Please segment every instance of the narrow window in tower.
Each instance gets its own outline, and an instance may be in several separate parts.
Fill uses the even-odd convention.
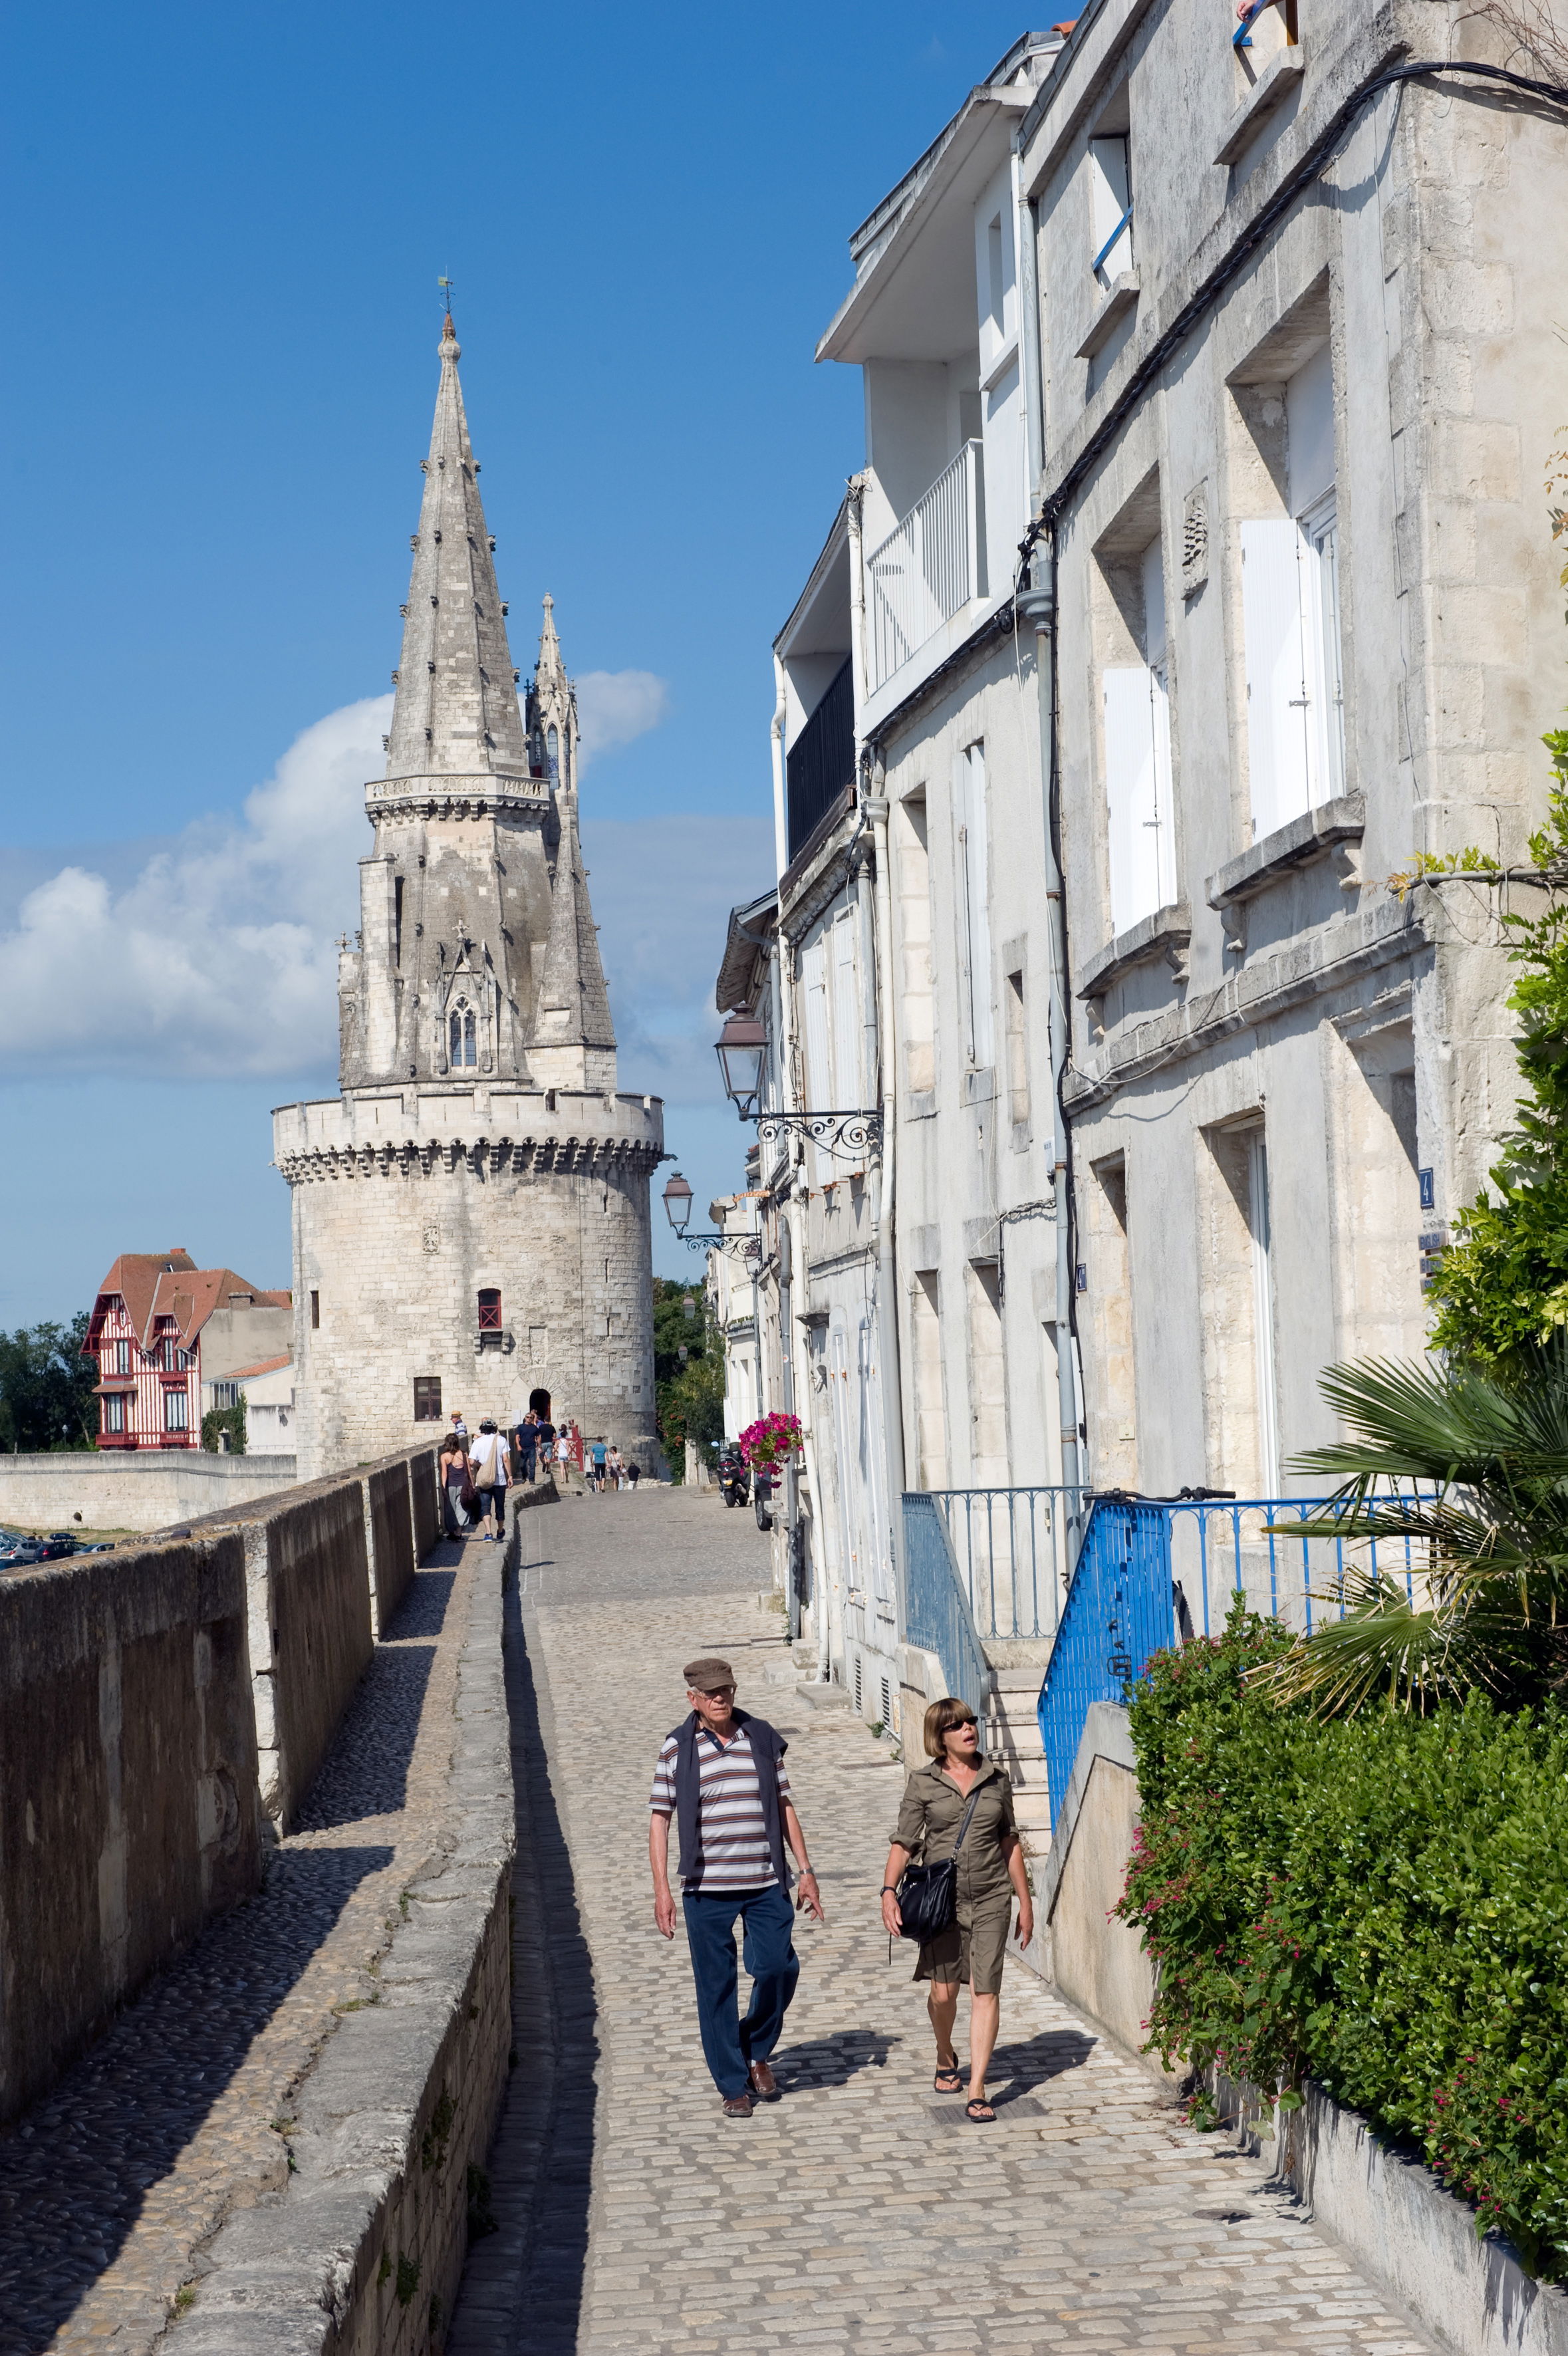
[[[477,1064],[477,1033],[475,1013],[461,1001],[449,1016],[449,1061],[452,1067],[473,1066]]]
[[[555,725],[552,724],[547,732],[547,774],[553,785],[557,781],[559,771],[559,744],[558,733]]]
[[[320,1294],[318,1290],[312,1289],[309,1295],[310,1310],[310,1321],[312,1329],[318,1329],[320,1325]]]
[[[502,1321],[501,1294],[499,1289],[487,1288],[478,1290],[478,1323],[479,1332],[500,1332]]]
[[[401,968],[401,951],[403,929],[404,883],[401,876],[393,880],[393,936],[394,965]]]

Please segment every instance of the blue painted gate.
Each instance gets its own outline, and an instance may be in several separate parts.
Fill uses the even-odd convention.
[[[1056,1830],[1090,1706],[1096,1701],[1121,1702],[1155,1652],[1175,1641],[1169,1510],[1163,1505],[1099,1499],[1091,1507],[1063,1610],[1039,1702],[1038,1717],[1047,1771],[1051,1826]]]

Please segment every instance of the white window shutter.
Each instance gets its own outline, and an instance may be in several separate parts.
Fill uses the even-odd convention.
[[[832,1015],[834,1072],[833,1108],[853,1108],[863,1103],[859,1075],[859,1034],[862,1017],[858,991],[854,915],[847,914],[837,918],[833,926],[834,966]]]
[[[1141,665],[1108,668],[1103,674],[1106,772],[1109,820],[1110,872],[1112,934],[1121,935],[1160,905],[1157,830],[1154,824],[1158,792],[1150,670]]]
[[[1273,832],[1309,808],[1308,731],[1298,526],[1291,519],[1244,519],[1240,528],[1251,814],[1256,841]]]
[[[1155,907],[1167,907],[1177,900],[1173,766],[1172,762],[1168,682],[1165,669],[1152,667],[1149,673],[1153,744],[1154,810],[1151,815],[1151,839],[1155,851]]]

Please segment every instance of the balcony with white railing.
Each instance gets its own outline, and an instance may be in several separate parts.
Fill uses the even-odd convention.
[[[972,439],[867,560],[869,691],[874,695],[973,599],[985,594],[983,444]]]

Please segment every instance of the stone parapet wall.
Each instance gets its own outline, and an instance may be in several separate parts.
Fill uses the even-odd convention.
[[[450,1847],[413,1880],[379,1978],[381,2001],[344,2014],[297,2098],[288,2135],[292,2171],[279,2198],[233,2215],[210,2246],[194,2310],[169,2331],[173,2356],[266,2356],[285,2347],[299,2356],[418,2356],[443,2344],[467,2247],[470,2168],[482,2169],[499,2116],[512,2043],[510,1929],[514,1820],[501,1635],[501,1585],[518,1558],[515,1513],[506,1549],[485,1549],[460,1665],[449,1790]],[[543,1488],[517,1504],[542,1502]]]
[[[371,1658],[375,1636],[389,1622],[413,1575],[416,1477],[434,1488],[434,1456],[427,1448],[288,1490],[286,1494],[211,1515],[193,1526],[199,1536],[232,1530],[243,1544],[257,1750],[263,1805],[280,1829],[288,1829],[331,1741],[341,1714]]]
[[[244,1547],[233,1535],[75,1560],[0,1579],[0,2120],[11,2118],[43,2091],[147,1976],[188,1945],[210,1916],[254,1890],[262,1876],[258,1762],[252,1708]]]
[[[194,1449],[150,1451],[110,1450],[0,1456],[0,1524],[31,1529],[128,1530],[149,1534],[229,1507],[275,1495],[294,1485],[297,1477],[295,1457],[221,1455]]]

